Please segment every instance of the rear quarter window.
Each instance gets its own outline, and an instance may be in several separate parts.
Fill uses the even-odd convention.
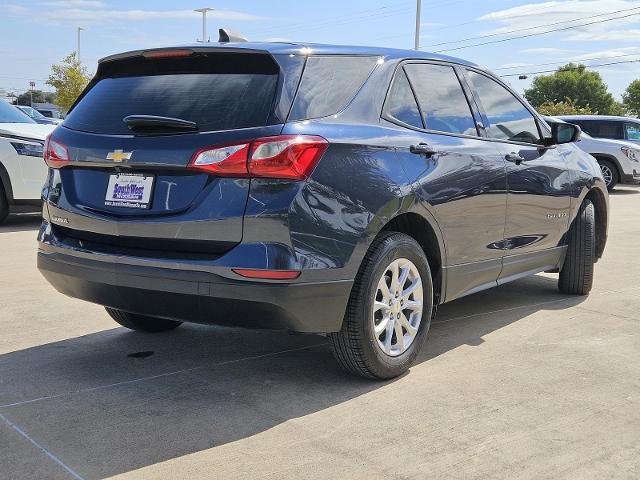
[[[354,97],[376,66],[378,57],[336,56],[309,56],[304,71],[290,115],[288,120],[300,120],[325,117],[336,113],[345,108]]]
[[[417,128],[424,128],[422,118],[414,95],[404,69],[400,68],[395,76],[384,108],[385,114],[389,118]]]

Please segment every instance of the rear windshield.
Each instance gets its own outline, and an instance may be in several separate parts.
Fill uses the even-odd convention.
[[[130,115],[151,115],[183,119],[197,124],[199,131],[215,131],[263,126],[267,124],[274,105],[278,79],[277,67],[256,65],[247,66],[235,56],[218,57],[178,60],[170,59],[138,59],[136,64],[132,66],[131,61],[123,62],[121,68],[109,66],[109,77],[99,80],[85,95],[70,113],[65,122],[66,127],[87,132],[111,134],[132,134],[122,119]]]

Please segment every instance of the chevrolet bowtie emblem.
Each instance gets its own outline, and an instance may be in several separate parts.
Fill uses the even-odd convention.
[[[131,157],[133,152],[124,152],[123,150],[119,149],[108,153],[106,157],[107,160],[111,160],[115,162],[119,163],[125,160],[129,160]]]

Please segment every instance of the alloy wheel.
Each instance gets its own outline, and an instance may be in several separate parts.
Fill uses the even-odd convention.
[[[401,258],[393,261],[384,271],[377,285],[373,308],[372,317],[375,337],[379,348],[386,354],[393,357],[401,355],[411,346],[418,332],[422,318],[423,308],[423,288],[420,274],[416,266],[409,259]]]
[[[606,165],[600,165],[600,167],[606,186],[609,187],[611,183],[613,178],[613,174],[610,168]]]

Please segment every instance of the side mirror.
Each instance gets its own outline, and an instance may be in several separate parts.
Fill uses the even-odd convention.
[[[576,142],[580,140],[581,135],[582,131],[579,126],[567,123],[555,123],[551,124],[552,130],[551,144],[556,145]]]

